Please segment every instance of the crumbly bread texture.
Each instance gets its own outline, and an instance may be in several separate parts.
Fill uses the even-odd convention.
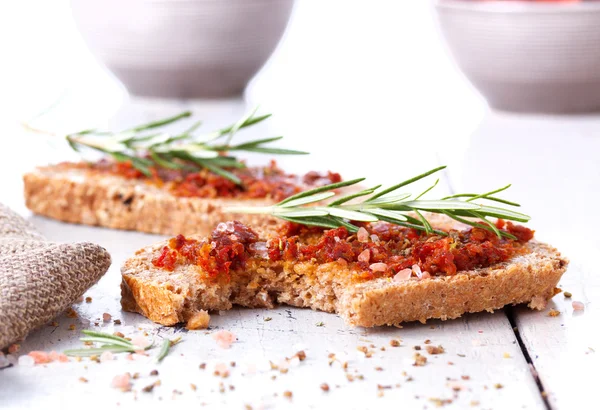
[[[249,307],[271,308],[280,303],[340,314],[349,325],[369,327],[383,325],[396,325],[402,322],[419,321],[435,318],[444,320],[456,318],[466,313],[495,310],[509,304],[528,303],[530,308],[541,310],[555,293],[555,288],[569,262],[553,247],[532,240],[527,245],[529,252],[502,263],[486,268],[460,272],[456,275],[435,277],[419,280],[415,278],[399,282],[385,278],[356,283],[350,279],[353,273],[347,264],[336,262],[321,264],[310,262],[274,262],[267,260],[251,260],[243,271],[232,272],[230,281],[212,281],[198,266],[178,265],[173,272],[156,268],[152,263],[152,258],[166,243],[161,243],[141,249],[122,266],[122,308],[127,311],[137,312],[160,324],[173,325],[182,322],[187,323],[203,310],[228,310],[234,305]]]
[[[173,196],[167,191],[150,184],[105,173],[95,172],[66,164],[59,164],[45,167],[40,167],[24,175],[24,193],[27,207],[35,213],[66,222],[168,235],[185,234],[208,234],[215,225],[223,220],[236,219],[250,225],[265,226],[276,226],[279,222],[270,216],[260,215],[224,214],[223,208],[229,206],[261,206],[273,203],[267,199],[256,200],[252,199],[239,200],[227,199],[186,198]]]

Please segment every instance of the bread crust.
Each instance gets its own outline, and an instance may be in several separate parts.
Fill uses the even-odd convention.
[[[24,193],[26,205],[32,212],[65,222],[106,227],[116,229],[133,230],[156,234],[173,235],[209,234],[211,229],[222,220],[236,219],[251,225],[262,226],[268,229],[279,224],[278,220],[267,215],[224,214],[222,209],[227,206],[263,206],[273,203],[268,199],[248,199],[242,200],[175,197],[168,192],[153,185],[112,175],[59,164],[45,167],[40,167],[24,175]]]
[[[170,272],[155,268],[151,263],[152,256],[164,243],[142,249],[133,257],[126,261],[122,268],[122,306],[124,310],[140,313],[160,324],[171,325],[182,322],[199,310],[227,310],[234,304],[250,307],[270,308],[280,303],[338,313],[352,326],[370,327],[439,318],[443,320],[456,318],[465,313],[496,310],[510,304],[528,303],[532,309],[544,309],[548,300],[555,295],[555,289],[569,262],[555,248],[532,240],[526,245],[529,252],[502,263],[486,268],[460,272],[456,275],[436,277],[420,280],[414,279],[398,282],[386,278],[357,283],[351,281],[352,271],[344,263],[334,262],[319,265],[311,262],[294,263],[270,262],[249,265],[244,272],[235,272],[230,282],[211,282],[198,266],[181,266]]]

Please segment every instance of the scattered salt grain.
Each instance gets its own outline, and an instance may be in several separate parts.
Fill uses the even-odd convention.
[[[221,330],[212,335],[214,336],[213,337],[216,341],[219,347],[226,349],[230,348],[233,343],[236,339],[236,337],[233,333],[226,330]]]
[[[144,349],[150,345],[150,342],[147,338],[140,334],[137,335],[136,335],[132,338],[131,342],[134,346],[134,350],[138,351],[139,350],[143,351]]]
[[[131,388],[131,376],[128,372],[124,374],[115,376],[112,381],[111,386],[111,387],[120,389],[123,391],[129,391]]]
[[[369,266],[370,269],[374,272],[384,272],[387,270],[388,266],[388,265],[384,263],[378,262],[379,263],[374,263]]]
[[[412,274],[412,270],[407,268],[400,271],[394,276],[393,280],[397,282],[405,281],[406,280],[410,279],[410,278]]]
[[[379,243],[379,237],[375,234],[373,234],[370,236],[371,240],[372,241],[377,243],[378,241]]]
[[[416,275],[419,279],[421,279],[423,275],[423,274],[420,268],[417,264],[413,264],[415,265],[412,265],[412,270]]]
[[[42,364],[49,363],[52,361],[48,353],[41,351],[33,351],[28,354],[28,355],[33,358],[36,364]]]
[[[582,302],[578,301],[573,301],[572,304],[573,309],[576,311],[582,311],[585,309],[585,305]]]
[[[100,356],[100,361],[103,362],[110,361],[114,360],[114,356],[112,352],[108,351],[104,351]]]
[[[18,361],[18,365],[21,366],[31,367],[35,365],[35,359],[31,356],[27,355],[23,355],[19,357]]]
[[[370,259],[370,253],[369,249],[365,249],[365,250],[361,252],[358,256],[358,261],[361,262],[368,263]]]
[[[357,232],[357,237],[358,241],[364,243],[368,242],[369,238],[369,234],[367,230],[363,227],[362,228],[361,226]]]
[[[67,356],[65,354],[56,352],[57,351],[51,351],[48,356],[51,361],[66,362],[70,361],[69,360]]]

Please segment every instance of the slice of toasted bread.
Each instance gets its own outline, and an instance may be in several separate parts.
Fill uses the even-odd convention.
[[[137,179],[129,179],[107,173],[97,172],[75,164],[64,163],[45,167],[40,167],[24,175],[24,189],[26,206],[35,213],[62,221],[74,223],[168,235],[183,234],[209,234],[211,229],[220,221],[234,218],[249,224],[262,226],[277,225],[278,221],[270,216],[256,215],[223,214],[223,208],[227,206],[257,206],[274,203],[268,198],[258,199],[204,198],[174,196],[170,191]]]
[[[199,266],[187,264],[178,265],[171,271],[155,267],[151,260],[166,246],[165,242],[141,249],[122,266],[122,308],[127,311],[137,312],[160,324],[169,325],[186,322],[201,310],[228,310],[234,305],[271,308],[280,303],[339,313],[349,325],[370,327],[381,325],[392,325],[409,321],[425,321],[430,318],[451,319],[470,312],[491,311],[509,304],[529,303],[532,309],[543,309],[548,301],[555,293],[555,288],[569,262],[555,249],[539,242],[531,241],[523,245],[524,251],[506,261],[482,268],[423,279],[414,278],[398,281],[388,277],[358,282],[352,279],[358,268],[354,265],[339,261],[318,264],[314,261],[295,262],[291,261],[272,261],[268,259],[251,259],[244,268],[232,272],[229,280],[212,280]]]

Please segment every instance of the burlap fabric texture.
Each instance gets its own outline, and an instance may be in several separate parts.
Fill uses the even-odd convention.
[[[21,340],[32,330],[43,325],[63,311],[84,294],[84,292],[97,282],[108,269],[111,262],[110,256],[104,248],[91,243],[75,243],[63,244],[46,241],[35,229],[32,225],[5,206],[0,203],[0,349]]]

